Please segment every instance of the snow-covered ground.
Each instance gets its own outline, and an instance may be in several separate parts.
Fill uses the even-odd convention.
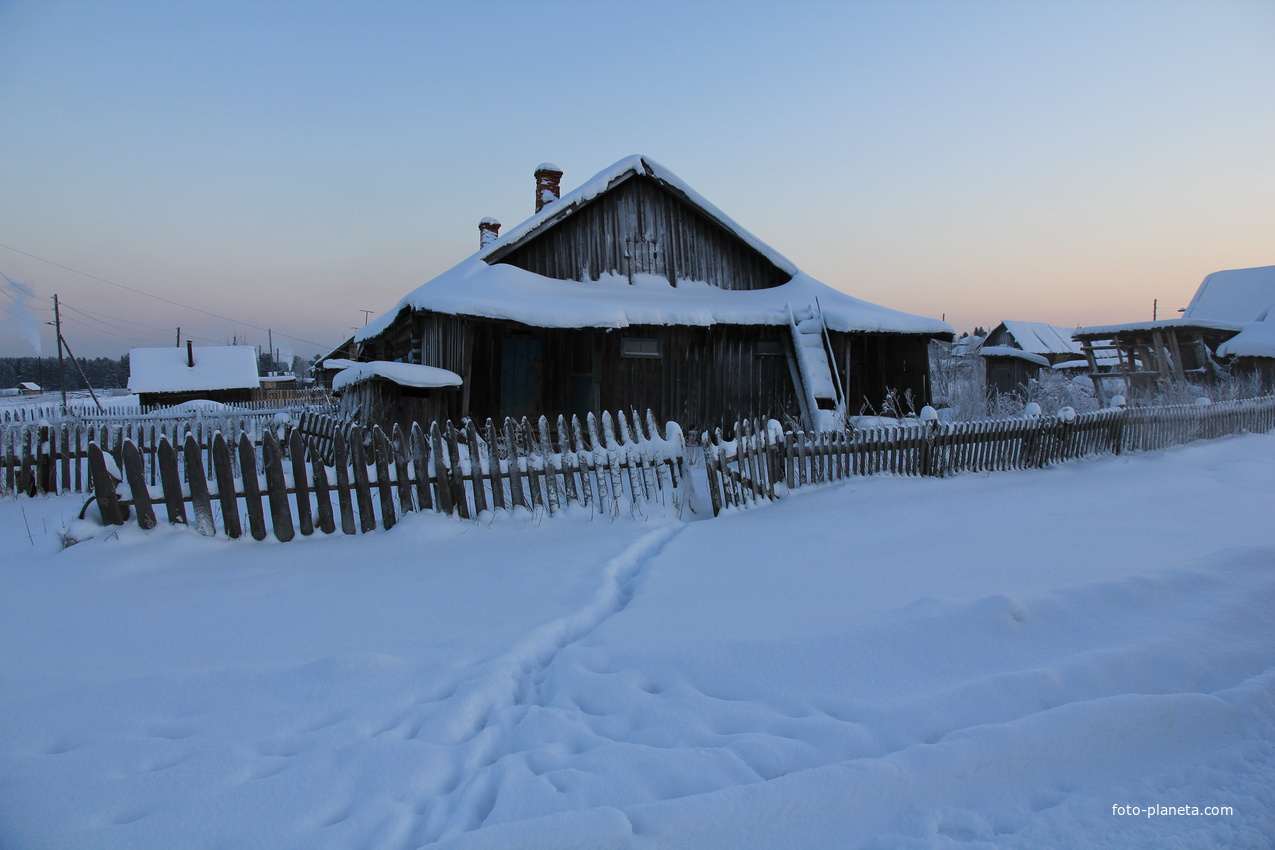
[[[1155,454],[1110,458],[1042,470],[928,480],[878,478],[803,492],[773,506],[688,524],[670,515],[635,520],[503,515],[477,523],[420,515],[366,536],[271,542],[207,540],[188,530],[122,528],[61,550],[59,533],[81,506],[71,497],[0,501],[0,848],[517,848],[1273,847],[1275,814],[1275,436],[1247,436]]]

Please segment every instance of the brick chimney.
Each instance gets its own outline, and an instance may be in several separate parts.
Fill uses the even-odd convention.
[[[538,166],[534,174],[536,181],[536,199],[535,212],[540,212],[544,206],[560,198],[560,183],[563,173],[557,166],[551,163],[543,163]]]
[[[486,247],[490,244],[498,239],[501,222],[494,218],[486,217],[481,220],[478,225],[480,234],[480,249]]]

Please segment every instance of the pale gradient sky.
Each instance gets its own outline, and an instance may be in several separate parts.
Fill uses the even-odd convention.
[[[675,2],[272,2],[0,0],[0,266],[0,273],[35,290],[39,317],[50,320],[53,293],[71,308],[66,334],[77,354],[118,356],[132,346],[173,344],[176,325],[199,341],[265,342],[267,326],[286,353],[316,354],[420,284],[473,252],[480,218],[494,215],[510,228],[533,212],[532,170],[546,159],[562,167],[567,190],[627,154],[647,153],[814,277],[867,300],[951,321],[960,331],[1014,317],[1069,326],[1148,318],[1158,297],[1161,317],[1175,315],[1209,271],[1275,263],[1275,2]],[[16,321],[11,287],[0,277],[0,355],[33,354]],[[19,252],[241,322],[237,324],[124,291]],[[56,352],[46,329],[43,353]]]

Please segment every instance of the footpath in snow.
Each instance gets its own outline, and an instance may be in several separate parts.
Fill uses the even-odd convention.
[[[524,512],[471,522],[414,514],[387,533],[288,542],[205,539],[186,529],[120,527],[63,550],[58,535],[80,509],[77,498],[3,499],[0,512],[0,848],[397,848],[1275,847],[1275,436],[1245,436],[1153,454],[1109,458],[1048,469],[939,479],[866,479],[799,493],[775,505],[688,524],[669,514],[610,521],[575,509],[551,520]]]

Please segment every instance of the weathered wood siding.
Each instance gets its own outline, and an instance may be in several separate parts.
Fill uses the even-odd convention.
[[[846,387],[847,412],[851,415],[881,411],[888,396],[893,391],[902,401],[910,391],[915,411],[929,403],[931,396],[929,369],[928,337],[921,335],[898,335],[830,332],[830,337],[837,358],[842,380]],[[904,401],[904,413],[908,407]]]
[[[497,255],[497,260],[554,279],[595,280],[604,273],[624,275],[647,273],[666,277],[673,285],[682,280],[701,281],[728,290],[762,289],[780,285],[790,278],[764,256],[651,178],[635,177],[582,207],[528,242],[503,255]]]

